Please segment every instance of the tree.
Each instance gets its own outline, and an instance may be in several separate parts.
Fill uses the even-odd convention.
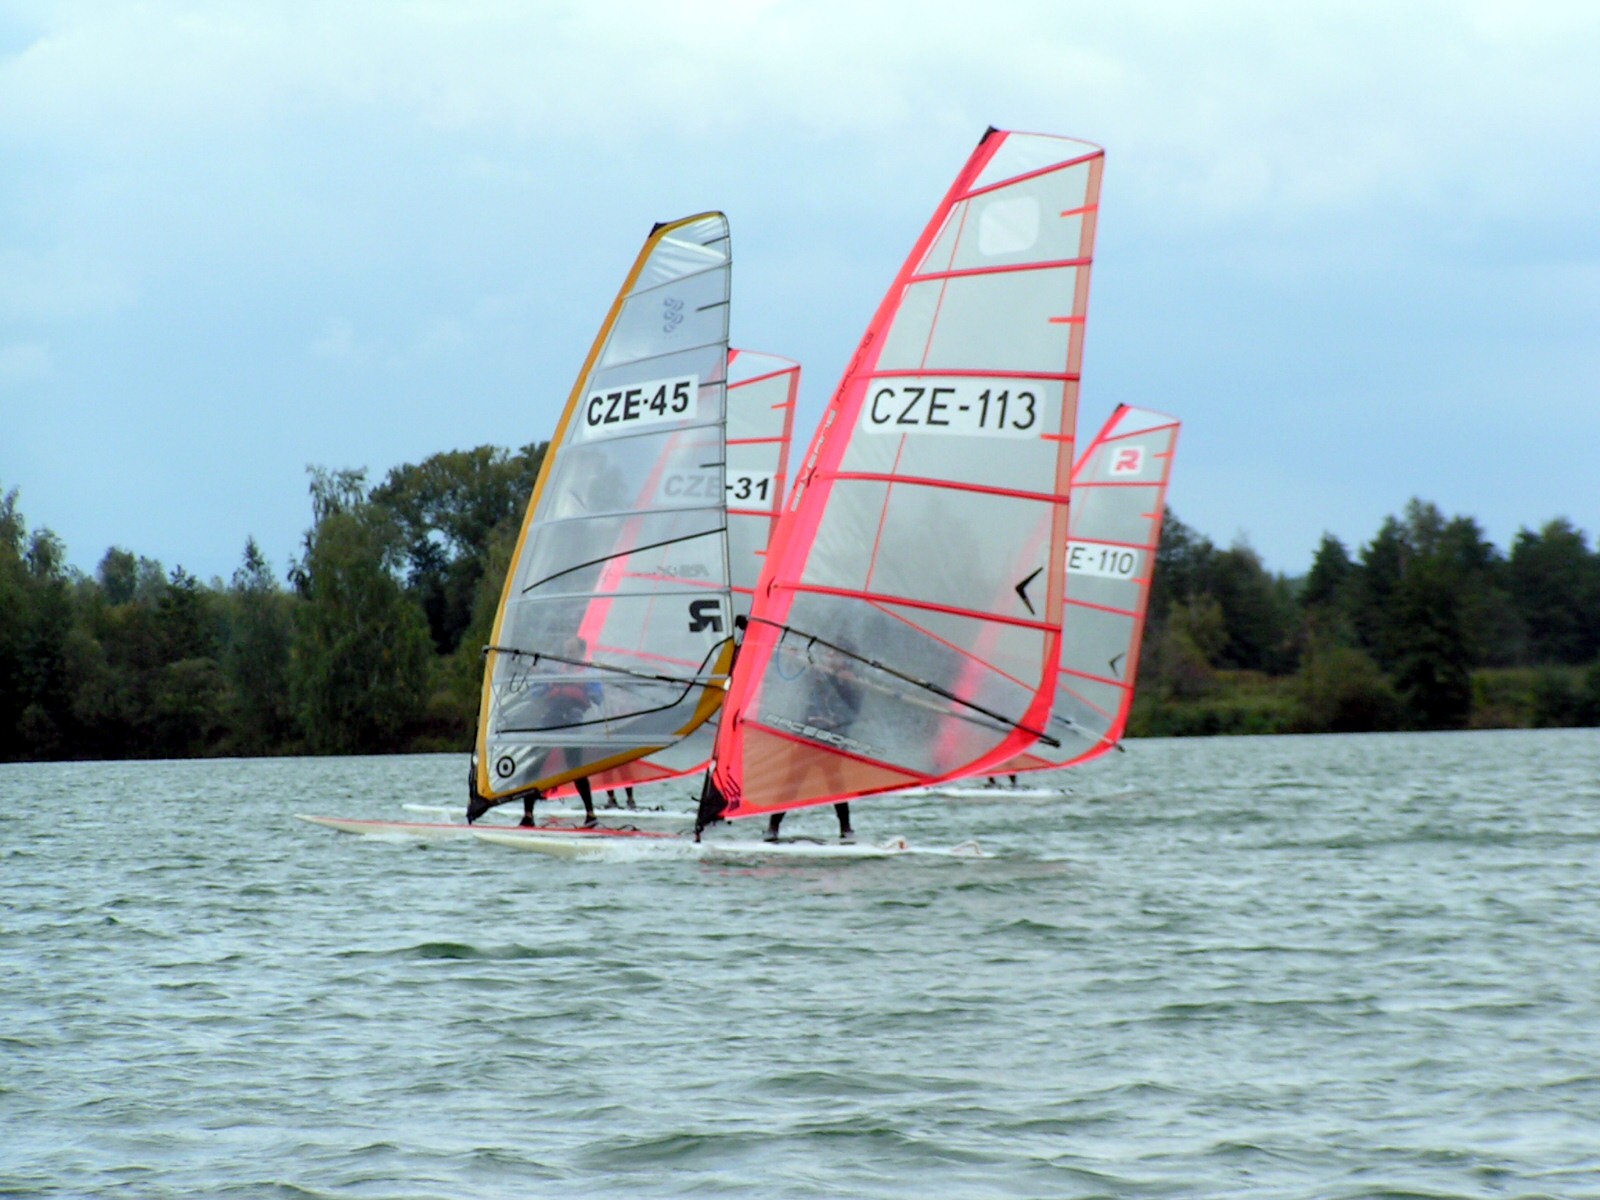
[[[1545,524],[1537,535],[1524,528],[1514,538],[1508,566],[1509,591],[1528,631],[1528,654],[1536,662],[1579,665],[1600,657],[1600,553],[1590,553],[1584,534],[1562,517]]]
[[[1423,562],[1408,572],[1395,593],[1395,630],[1404,630],[1404,640],[1397,652],[1393,679],[1415,724],[1431,729],[1459,728],[1465,725],[1471,708],[1470,655],[1462,623],[1462,600],[1450,573],[1434,561]]]
[[[527,446],[516,455],[488,446],[433,455],[419,464],[396,467],[372,493],[371,502],[389,512],[398,530],[408,567],[408,585],[427,616],[436,651],[445,655],[455,650],[472,618],[475,594],[487,567],[487,549],[497,530],[520,527],[546,447],[540,444]]]
[[[1395,599],[1411,552],[1398,519],[1391,516],[1385,519],[1374,539],[1363,548],[1352,600],[1352,617],[1361,646],[1383,667],[1392,667],[1400,649],[1400,640],[1395,631]]]
[[[241,566],[234,573],[229,593],[232,615],[222,663],[233,697],[233,735],[240,752],[259,753],[282,749],[293,739],[294,721],[289,682],[290,648],[292,637],[292,599],[279,588],[253,536],[247,539]]]
[[[0,759],[37,759],[55,757],[69,749],[71,700],[65,668],[65,649],[72,626],[71,592],[64,566],[64,550],[59,539],[46,528],[29,534],[14,489],[0,497]]]
[[[1304,727],[1311,732],[1360,732],[1393,729],[1399,726],[1401,705],[1392,687],[1370,657],[1357,648],[1314,639],[1305,654],[1297,681],[1297,697]]]
[[[1285,584],[1267,572],[1253,549],[1241,542],[1222,552],[1213,554],[1208,565],[1208,593],[1215,598],[1221,609],[1226,640],[1215,661],[1221,666],[1278,673],[1289,666],[1290,633],[1293,626],[1292,607]]]
[[[1301,605],[1306,608],[1323,607],[1341,608],[1348,604],[1348,595],[1356,569],[1343,543],[1331,534],[1325,532],[1314,557],[1312,567],[1307,576],[1299,597]]]
[[[313,510],[321,515],[307,535],[307,552],[299,567],[306,602],[297,610],[292,647],[291,693],[306,741],[314,751],[326,753],[375,752],[397,748],[405,728],[419,716],[426,697],[431,656],[427,628],[419,610],[404,594],[390,568],[398,557],[396,532],[383,513],[367,503],[348,503],[350,473],[341,473],[345,491],[330,504],[317,488],[332,477],[313,473]]]

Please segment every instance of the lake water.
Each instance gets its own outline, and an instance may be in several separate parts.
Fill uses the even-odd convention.
[[[1138,742],[1062,782],[1072,790],[1056,804],[859,802],[856,829],[938,847],[977,837],[992,856],[733,866],[687,861],[574,864],[470,842],[422,848],[363,840],[293,821],[293,811],[400,818],[402,801],[461,803],[463,756],[0,766],[0,1195],[154,1197],[1431,1197],[1600,1197],[1600,730]],[[791,815],[785,833],[830,832],[828,809]]]

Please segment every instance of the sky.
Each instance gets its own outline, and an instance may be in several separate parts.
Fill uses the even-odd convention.
[[[680,0],[667,4],[488,0],[0,1],[0,496],[15,487],[30,528],[50,527],[85,572],[115,545],[207,579],[230,577],[252,535],[281,577],[310,522],[307,466],[366,468],[370,480],[444,450],[546,440],[611,300],[654,222],[720,208],[733,225],[733,344],[794,357],[805,365],[799,423],[808,437],[887,286],[986,126],[1083,137],[1108,151],[1086,337],[1080,433],[1090,435],[1119,402],[1157,408],[1184,421],[1169,501],[1179,518],[1220,545],[1250,544],[1273,572],[1304,574],[1325,532],[1355,551],[1414,496],[1477,520],[1497,546],[1558,516],[1600,534],[1600,5],[1556,2],[1052,0]]]

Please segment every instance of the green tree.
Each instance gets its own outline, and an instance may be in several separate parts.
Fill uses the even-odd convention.
[[[1469,649],[1462,620],[1463,604],[1453,575],[1436,561],[1426,561],[1408,571],[1395,595],[1395,629],[1404,631],[1404,643],[1397,653],[1393,678],[1412,720],[1421,727],[1433,729],[1463,728],[1470,713],[1472,699]]]
[[[354,498],[349,485],[361,473],[314,473],[311,493],[317,521],[307,536],[307,552],[299,568],[306,602],[297,610],[292,650],[291,693],[306,741],[314,751],[326,753],[378,752],[397,748],[407,727],[419,717],[426,699],[431,657],[427,629],[421,613],[402,591],[391,569],[399,555],[395,530],[381,511]]]
[[[1360,732],[1393,729],[1401,725],[1401,706],[1398,696],[1372,659],[1360,649],[1326,640],[1313,640],[1304,656],[1295,684],[1303,728],[1313,732]]]
[[[1528,631],[1528,653],[1535,663],[1584,664],[1600,655],[1600,553],[1590,553],[1585,535],[1562,517],[1545,524],[1537,535],[1524,528],[1515,536],[1508,565],[1509,590]]]
[[[1306,608],[1322,607],[1343,608],[1349,603],[1348,592],[1352,585],[1356,569],[1343,543],[1331,534],[1325,532],[1314,557],[1312,566],[1299,596],[1300,603]]]
[[[1396,628],[1396,599],[1410,556],[1410,549],[1399,521],[1393,516],[1386,518],[1374,539],[1362,549],[1352,599],[1351,614],[1361,646],[1383,667],[1392,668],[1404,643]]]
[[[1220,605],[1226,640],[1215,661],[1225,667],[1282,673],[1291,665],[1291,633],[1294,627],[1293,608],[1286,584],[1266,571],[1255,551],[1241,541],[1226,551],[1212,554],[1206,569],[1205,591]]]
[[[1574,723],[1584,726],[1600,726],[1600,661],[1595,661],[1583,674],[1577,692],[1573,715]]]
[[[61,542],[46,528],[29,534],[14,489],[0,497],[0,760],[53,758],[70,750],[71,728],[65,654],[72,623],[71,595]]]
[[[419,464],[396,467],[372,493],[370,502],[389,511],[399,532],[408,569],[408,586],[427,616],[436,651],[446,655],[455,650],[472,619],[476,592],[487,568],[488,545],[497,530],[520,527],[546,447],[536,443],[515,454],[491,446],[435,454]]]
[[[234,573],[230,590],[231,618],[222,662],[233,700],[232,732],[237,748],[243,753],[263,753],[286,750],[295,736],[294,712],[290,698],[290,655],[293,599],[277,586],[270,568],[253,537],[247,539],[241,566]]]
[[[104,555],[98,567],[97,574],[104,598],[110,605],[120,605],[133,601],[139,582],[139,561],[133,553],[123,548],[111,547]]]

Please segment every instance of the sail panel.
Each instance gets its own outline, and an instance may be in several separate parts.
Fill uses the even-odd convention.
[[[604,323],[546,454],[510,568],[486,659],[475,782],[481,805],[588,775],[674,743],[706,719],[722,700],[732,632],[723,493],[729,266],[727,222],[720,214],[704,214],[653,230]]]
[[[788,465],[800,371],[799,364],[775,355],[735,350],[730,360],[728,390],[726,494],[730,576],[736,614],[748,615],[772,533],[781,512],[788,481]]]
[[[1042,619],[1047,588],[1023,586],[1030,576],[1042,576],[1051,559],[1049,538],[1056,507],[1055,498],[1037,499],[922,483],[859,480],[840,476],[832,489],[833,500],[818,526],[804,586],[848,589],[872,596],[919,601],[927,605],[1021,621]],[[1006,529],[1008,537],[991,536],[995,529]],[[994,584],[987,588],[974,586],[980,580]]]
[[[1058,172],[1084,162],[1092,163],[1102,158],[1103,152],[1100,147],[1084,141],[1051,135],[1012,132],[1008,134],[973,180],[971,186],[975,192],[1008,181],[1021,180],[1042,171]],[[1073,189],[1067,188],[1064,193],[1071,195]]]
[[[1073,339],[1075,323],[1060,319],[1071,315],[1071,299],[1085,270],[1074,266],[1032,270],[1016,270],[938,278],[909,285],[899,318],[889,328],[878,364],[883,371],[979,369],[994,359],[993,346],[1007,345],[1007,370],[1044,374],[1065,369]]]
[[[1101,161],[1080,143],[1056,138],[1057,159],[1038,154],[1039,140],[1007,160],[1027,167],[1015,186],[989,168],[1013,134],[989,133],[931,220],[885,298],[814,438],[760,585],[718,739],[715,778],[733,816],[798,807],[973,772],[1017,754],[1041,735],[1057,679],[1077,384]]]
[[[624,304],[599,364],[602,369],[656,358],[671,351],[693,347],[722,350],[727,322],[727,277],[720,264],[702,267],[697,273],[665,280],[653,288],[633,293]]]

